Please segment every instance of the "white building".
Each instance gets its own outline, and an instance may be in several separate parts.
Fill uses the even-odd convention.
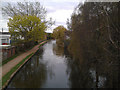
[[[9,46],[10,44],[10,33],[8,32],[0,32],[0,46]]]

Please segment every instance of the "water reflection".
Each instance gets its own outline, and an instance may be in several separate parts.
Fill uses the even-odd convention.
[[[59,44],[56,44],[56,41],[51,41],[47,43],[42,47],[39,50],[31,59],[16,75],[13,79],[8,86],[9,89],[9,87],[22,88],[104,88],[119,87],[119,83],[118,76],[119,78],[118,71],[119,71],[118,66],[108,64],[105,60],[101,61],[92,60],[88,58],[80,61],[72,57],[67,50],[67,47],[59,46]]]
[[[8,86],[8,88],[14,88],[12,87],[17,88],[67,88],[69,87],[68,82],[68,74],[67,76],[66,71],[67,67],[65,63],[64,63],[66,59],[63,55],[63,57],[57,56],[57,55],[53,53],[54,44],[56,43],[55,41],[51,41],[47,43],[42,47],[40,49],[31,59],[16,75],[13,79]]]
[[[67,58],[66,62],[67,68],[66,73],[68,74],[69,78],[69,86],[72,88],[118,88],[120,84],[119,81],[119,69],[118,65],[115,64],[115,65],[110,64],[107,60],[103,59],[104,60],[98,60],[100,59],[96,56],[94,56],[98,58],[92,60],[92,59],[88,57],[84,58],[81,58],[81,60],[78,60],[72,57],[69,53],[67,49],[68,48],[65,48],[56,43],[54,49],[53,47],[53,51],[54,51],[56,55],[63,56],[65,56]],[[117,61],[112,61],[115,62]]]
[[[42,58],[43,50],[42,46],[37,53],[36,52],[35,56],[33,56],[29,62],[16,74],[15,78],[13,78],[13,79],[9,86],[7,87],[18,88],[39,88],[45,83],[46,79],[47,72],[46,67],[46,63],[45,63],[41,60]]]
[[[64,56],[64,46],[61,44],[63,42],[60,41],[58,42],[61,42],[61,43],[59,43],[57,42],[53,44],[53,53],[58,56]]]
[[[82,63],[77,60],[71,59],[73,60],[68,60],[67,65],[68,68],[67,73],[69,74],[70,86],[73,88],[118,88],[120,84],[119,81],[119,71],[118,66],[114,65],[110,65],[106,62],[105,61],[103,62],[89,62],[89,58],[87,61],[86,59],[84,63],[83,61]]]

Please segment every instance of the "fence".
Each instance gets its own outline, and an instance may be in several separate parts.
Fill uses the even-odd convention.
[[[2,61],[5,60],[10,57],[14,55],[15,53],[15,47],[13,46],[9,46],[11,47],[3,48],[2,49]]]

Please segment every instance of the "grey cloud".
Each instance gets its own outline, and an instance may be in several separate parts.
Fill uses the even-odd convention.
[[[58,22],[57,20],[56,25],[65,25],[67,23],[63,22]]]
[[[48,13],[54,12],[58,10],[70,10],[75,8],[78,4],[77,2],[57,2],[59,3],[55,2],[46,2],[45,4],[46,8],[48,5],[47,11],[48,9]],[[49,8],[50,7],[52,8]]]

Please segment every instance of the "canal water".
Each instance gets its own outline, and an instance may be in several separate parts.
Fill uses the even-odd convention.
[[[56,49],[58,48],[54,45],[56,45],[56,41],[51,41],[47,43],[39,49],[36,53],[24,67],[23,65],[23,68],[17,73],[8,86],[8,88],[66,88],[70,87],[69,84],[69,77],[68,79],[69,75],[65,72],[67,72],[67,67],[66,63],[67,59],[64,55],[62,56],[58,54],[64,54],[62,53],[62,49],[56,53],[54,49]]]
[[[79,64],[77,60],[75,60],[70,56],[68,52],[64,47],[60,47],[57,45],[55,40],[51,40],[41,47],[40,48],[36,53],[22,68],[14,77],[10,82],[7,88],[92,88],[99,87],[97,88],[108,87],[112,87],[113,85],[112,86],[113,80],[112,82],[111,78],[108,73],[104,73],[97,69],[93,67],[85,66],[84,64],[82,65]],[[116,78],[117,80],[117,76],[115,76]],[[119,82],[114,82],[117,83]]]

